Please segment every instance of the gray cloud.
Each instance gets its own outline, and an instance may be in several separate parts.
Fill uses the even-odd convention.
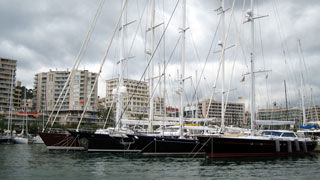
[[[29,0],[25,1],[11,0],[2,0],[0,4],[0,57],[10,58],[18,60],[18,79],[29,88],[32,88],[34,74],[52,69],[66,70],[70,69],[84,39],[99,3],[99,0],[91,1],[85,0],[53,1]],[[299,72],[303,69],[306,86],[307,95],[310,96],[310,88],[313,87],[313,98],[319,104],[320,94],[317,68],[320,64],[319,59],[319,40],[320,25],[318,27],[320,3],[315,0],[307,3],[302,1],[256,1],[257,8],[255,12],[262,16],[266,14],[270,16],[256,21],[256,66],[258,70],[265,69],[272,69],[266,82],[266,74],[259,74],[257,78],[257,99],[259,107],[266,106],[267,102],[271,103],[277,101],[284,106],[284,93],[283,80],[287,80],[288,94],[292,106],[298,105]],[[186,36],[186,77],[191,76],[193,81],[195,80],[195,71],[201,72],[215,31],[218,25],[219,17],[215,11],[219,6],[220,1],[200,0],[202,1],[187,1],[187,18],[189,29]],[[112,32],[119,16],[122,1],[115,1],[107,0],[85,53],[80,68],[85,68],[91,71],[97,71],[111,37]],[[238,49],[238,57],[233,77],[232,87],[237,89],[230,93],[230,101],[248,102],[249,96],[249,75],[244,83],[239,82],[242,78],[242,74],[248,72],[250,54],[250,25],[241,23],[242,2],[236,0],[234,18],[236,22],[231,23],[230,35],[227,44],[231,45],[237,43],[238,35],[235,28],[242,26],[241,45]],[[144,36],[145,28],[150,26],[150,18],[145,17],[150,13],[150,8],[147,8],[143,15],[143,19],[136,38],[131,55],[136,57],[128,61],[125,77],[140,79],[146,65]],[[156,73],[158,75],[158,63],[163,64],[163,59],[168,60],[180,35],[178,29],[181,25],[181,13],[180,6],[178,6],[164,40],[160,45],[155,57]],[[200,85],[199,94],[200,98],[209,98],[211,88],[215,82],[220,54],[211,52]],[[116,63],[119,59],[119,46],[117,34],[109,54],[99,82],[99,96],[105,96],[104,80],[117,77],[118,69]],[[139,19],[147,1],[129,1],[127,17],[128,21],[138,20],[128,27],[126,49],[130,47]],[[167,70],[168,75],[168,91],[175,95],[177,81],[176,81],[180,47],[178,46]],[[167,23],[176,1],[165,1],[156,5],[157,11],[157,23]],[[230,80],[234,49],[226,51],[226,88]],[[299,57],[297,39],[301,39],[306,68],[299,66]],[[191,82],[186,82],[186,91],[190,100],[193,93]],[[214,50],[218,50],[217,42],[222,39],[220,29],[214,42]],[[164,25],[156,29],[156,42],[159,41]],[[226,13],[226,27],[228,26],[231,10]],[[221,88],[221,80],[218,80],[216,92]],[[147,50],[150,45],[150,35],[147,35]],[[226,7],[231,7],[232,1],[226,1]],[[239,100],[238,96],[243,96],[245,100]],[[245,9],[249,8],[249,2],[247,2]],[[220,95],[216,94],[215,98],[219,99]],[[285,49],[286,56],[282,55]]]

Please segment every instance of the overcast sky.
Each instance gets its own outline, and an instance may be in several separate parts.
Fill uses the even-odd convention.
[[[255,29],[256,71],[271,70],[267,73],[257,73],[256,90],[257,104],[259,108],[270,106],[274,101],[285,107],[285,100],[284,79],[287,83],[288,100],[291,107],[299,106],[300,98],[299,94],[301,73],[304,80],[303,90],[306,104],[311,106],[311,87],[314,104],[319,104],[320,98],[320,82],[318,78],[320,40],[319,36],[320,28],[320,2],[316,0],[302,1],[277,0],[263,1],[255,1],[254,16],[269,15],[255,21]],[[17,80],[22,81],[22,85],[33,88],[34,74],[51,70],[64,70],[71,69],[77,55],[101,0],[57,0],[53,1],[45,0],[0,0],[0,57],[13,59],[17,60]],[[187,24],[189,28],[186,32],[186,77],[193,76],[186,80],[186,103],[190,103],[195,94],[193,84],[196,84],[196,70],[200,81],[198,94],[199,99],[209,98],[218,73],[220,55],[218,41],[223,40],[221,15],[214,11],[220,7],[220,0],[187,0]],[[250,23],[243,23],[243,16],[249,7],[250,2],[246,1],[243,9],[243,1],[237,0],[232,12],[232,0],[226,0],[225,8],[230,8],[225,15],[225,29],[230,28],[226,45],[227,47],[236,45],[225,52],[225,88],[231,88],[229,101],[249,103],[250,76],[245,76],[245,82],[239,82],[250,69],[251,35],[250,37]],[[164,60],[169,61],[166,71],[168,101],[170,105],[176,105],[177,99],[177,72],[179,68],[180,44],[175,48],[181,34],[179,29],[181,25],[181,4],[173,14],[176,1],[162,0],[156,0],[156,24],[164,23],[155,29],[155,46],[158,42],[172,14],[172,19],[154,57],[155,73],[159,76],[159,68],[163,71]],[[144,52],[150,49],[150,32],[145,35],[146,29],[150,27],[150,2],[145,0],[129,0],[127,7],[127,22],[136,21],[127,26],[125,53],[132,59],[128,59],[124,77],[139,80],[142,76],[149,58]],[[102,11],[82,59],[79,69],[86,69],[92,72],[98,71],[120,14],[121,6],[121,1],[105,0]],[[105,97],[105,80],[118,77],[119,45],[119,31],[117,31],[99,81],[99,97]],[[214,98],[219,101],[221,90],[221,71],[220,73]],[[299,52],[298,38],[300,40],[302,52]],[[233,70],[234,57],[236,57],[235,65]],[[212,40],[214,44],[210,50]],[[228,85],[232,78],[231,86]]]

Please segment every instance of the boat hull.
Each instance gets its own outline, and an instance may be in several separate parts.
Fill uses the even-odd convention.
[[[28,138],[20,137],[14,137],[13,139],[13,143],[18,144],[28,144]]]
[[[12,138],[8,136],[1,136],[0,139],[0,144],[8,144],[12,143]]]
[[[199,141],[192,139],[180,139],[177,137],[164,137],[158,136],[136,135],[129,135],[127,136],[131,137],[135,139],[135,147],[140,150],[142,155],[153,156],[203,156],[205,152],[201,149],[201,145]]]
[[[42,132],[43,133],[39,133],[39,135],[43,141],[46,146],[48,150],[66,150],[81,151],[85,150],[85,147],[80,145],[78,136],[77,138],[68,133],[64,133]]]
[[[198,141],[191,139],[181,139],[174,137],[165,137],[153,136],[139,135],[135,134],[131,135],[120,134],[118,135],[100,134],[96,134],[92,131],[81,131],[77,132],[73,131],[69,131],[73,136],[77,136],[81,139],[86,139],[88,143],[87,148],[88,152],[93,152],[116,153],[126,153],[149,156],[192,156],[196,155],[200,156],[204,156],[204,151],[200,151],[201,145]]]
[[[309,141],[287,140],[263,139],[238,138],[218,137],[198,137],[201,142],[203,143],[205,151],[208,157],[214,158],[245,157],[270,156],[296,155],[299,154],[303,154],[311,152],[314,150],[317,144],[315,141]]]
[[[135,143],[133,139],[126,136],[118,136],[106,134],[97,134],[96,135],[94,131],[86,131],[82,130],[78,132],[74,131],[68,131],[74,136],[78,136],[82,141],[86,143],[86,148],[88,152],[95,152],[116,153],[136,153],[140,151],[134,146],[132,145]]]

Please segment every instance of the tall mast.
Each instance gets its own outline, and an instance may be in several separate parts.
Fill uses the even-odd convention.
[[[180,109],[179,114],[180,124],[179,128],[180,134],[180,138],[183,138],[183,130],[184,124],[183,119],[184,109],[183,111],[184,93],[184,73],[185,69],[184,65],[185,57],[185,40],[186,22],[186,0],[182,0],[182,23],[181,46],[181,52],[180,73],[180,88],[179,88],[181,92],[180,93]]]
[[[303,83],[303,76],[301,71],[301,76],[300,81],[301,85],[300,90],[301,88],[300,92],[301,90],[301,96],[302,106],[303,120],[303,126],[306,126],[306,113],[304,100],[304,96]]]
[[[159,79],[160,77],[159,82],[159,115],[162,116],[162,107],[163,109],[162,104],[162,89],[161,76],[162,78],[161,73],[161,65],[159,62],[158,66],[159,64]]]
[[[163,77],[163,105],[164,111],[163,111],[164,113],[164,117],[166,117],[167,110],[166,105],[166,61],[164,58],[164,62]]]
[[[149,106],[150,104],[149,115],[149,123],[148,130],[149,132],[153,132],[153,124],[152,124],[154,116],[154,109],[153,105],[154,101],[153,93],[154,87],[154,61],[152,57],[150,55],[151,60],[149,70],[149,94],[150,98]],[[152,55],[154,52],[154,42],[155,34],[154,30],[155,24],[155,0],[152,0],[151,21],[151,47],[150,54]]]
[[[25,87],[24,94],[24,100],[25,98],[24,105],[24,111],[23,115],[24,113],[22,125],[21,135],[25,134],[24,133],[24,130],[26,118],[27,113],[26,112],[26,89]]]
[[[196,90],[196,102],[195,109],[196,107],[195,111],[195,115],[194,118],[198,118],[198,93]],[[196,69],[196,85],[198,81],[198,72]]]
[[[300,77],[300,85],[301,97],[302,105],[301,103],[302,107],[303,119],[303,126],[306,126],[306,113],[304,101],[304,95],[305,97],[303,86],[304,85],[303,81],[303,77],[302,68],[303,70],[302,60],[303,56],[302,58],[302,51],[301,44],[300,40],[298,40],[299,50],[300,57],[301,57],[300,61],[301,65],[300,68],[301,66]]]
[[[314,102],[313,97],[313,91],[311,87],[311,103],[313,104],[315,111],[315,117],[316,119],[314,120],[319,121],[317,109],[317,107]]]
[[[9,106],[9,112],[8,127],[9,132],[10,130],[11,136],[12,134],[12,108],[13,104],[12,106],[13,102],[13,84],[15,83],[14,79],[14,75],[15,71],[13,70],[10,72],[12,73],[11,76],[11,84],[10,91]]]
[[[286,121],[288,121],[288,108],[287,95],[286,82],[284,79],[285,94],[286,108]]]
[[[250,96],[251,102],[251,107],[250,105],[251,111],[251,135],[253,135],[254,126],[255,120],[255,76],[254,72],[255,72],[254,60],[255,56],[254,39],[254,15],[253,4],[253,0],[251,0],[251,8],[248,12],[249,18],[251,22],[251,43],[252,47],[251,58],[251,98]]]
[[[121,24],[120,43],[120,56],[119,54],[120,59],[119,64],[120,62],[119,76],[119,80],[117,94],[116,115],[116,129],[119,129],[120,127],[120,121],[122,110],[122,103],[123,77],[124,67],[123,63],[124,57],[124,40],[125,22],[125,15],[122,15],[121,20],[122,21]],[[122,5],[122,9],[124,9],[124,7],[126,4],[126,0],[123,0]]]
[[[225,73],[225,64],[224,53],[222,53],[222,81],[221,92],[222,90],[221,97],[221,132],[224,132],[225,124],[224,111],[225,113],[224,107],[225,109],[224,96],[224,91]],[[222,22],[222,35],[223,41],[225,38],[225,15],[224,0],[221,0]],[[227,42],[220,42],[219,44],[221,47],[223,52],[223,48],[225,48],[225,43]]]

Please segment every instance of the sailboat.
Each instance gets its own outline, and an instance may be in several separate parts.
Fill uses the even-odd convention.
[[[153,16],[150,28],[152,32],[151,41],[151,55],[150,62],[151,66],[149,69],[150,76],[149,83],[150,93],[149,106],[150,104],[148,133],[144,132],[135,132],[121,126],[123,122],[121,118],[123,114],[122,110],[121,93],[125,92],[125,88],[122,84],[123,81],[122,76],[123,69],[122,62],[125,58],[122,50],[120,50],[120,71],[119,84],[117,89],[115,89],[117,96],[116,127],[112,128],[98,130],[94,132],[82,131],[69,131],[75,136],[79,136],[80,138],[84,138],[88,140],[87,150],[90,152],[109,152],[115,153],[119,152],[132,153],[147,155],[166,155],[164,156],[173,155],[175,156],[180,155],[189,155],[195,152],[199,155],[200,144],[199,141],[191,137],[186,138],[183,126],[183,101],[184,93],[183,95],[184,83],[184,51],[182,52],[182,56],[180,82],[180,88],[182,92],[180,95],[180,104],[181,108],[180,113],[180,123],[178,131],[173,136],[172,132],[168,134],[164,133],[153,133],[153,127],[156,123],[153,120],[153,100],[152,96],[153,88],[153,65],[152,60],[155,52],[153,42],[154,44],[154,28],[156,27],[154,23],[154,9],[155,1],[153,0],[152,3],[152,12]],[[184,50],[184,36],[186,30],[185,25],[185,18],[184,18],[182,32],[182,49]],[[122,22],[120,47],[123,48],[123,31],[125,28],[123,18]],[[183,2],[184,17],[185,17],[185,0]],[[124,7],[125,1],[123,1],[123,9]]]
[[[167,156],[184,156],[197,155],[201,156],[205,154],[201,149],[200,143],[195,137],[191,136],[186,136],[184,125],[184,114],[183,110],[184,102],[184,93],[185,69],[184,65],[185,51],[185,33],[187,29],[186,26],[186,0],[182,0],[182,18],[183,16],[181,31],[181,55],[179,81],[179,96],[180,100],[179,121],[179,128],[176,135],[166,135],[163,133],[157,134],[153,133],[149,134],[128,134],[128,137],[134,138],[134,144],[136,148],[140,150],[140,154],[146,155]],[[149,123],[149,132],[152,132],[153,126],[152,128],[153,114],[153,109],[151,106],[149,116],[150,125]],[[150,92],[150,106],[153,104],[152,95]],[[151,26],[152,26],[152,30],[155,25],[153,16]],[[152,83],[149,88],[151,93],[153,89]],[[152,8],[154,12],[154,0],[152,2]],[[153,76],[151,68],[151,74],[150,81],[152,80]],[[152,53],[154,53],[153,45],[152,47]],[[154,35],[154,33],[151,34]]]
[[[254,49],[254,21],[257,17],[254,16],[253,9],[253,0],[251,0],[251,10],[247,11],[248,22],[251,22],[251,43],[252,47],[251,58],[251,98],[250,106],[251,110],[251,134],[247,136],[243,136],[245,135],[233,137],[235,136],[220,134],[210,135],[206,135],[198,136],[198,138],[201,142],[208,157],[215,158],[245,157],[256,156],[266,156],[287,155],[291,155],[308,153],[314,150],[317,144],[317,142],[313,139],[305,137],[302,138],[298,137],[296,133],[291,131],[266,131],[260,132],[256,131],[254,127],[255,121],[255,86]]]
[[[25,89],[24,96],[25,102],[24,104],[25,108],[23,114],[24,114],[22,126],[22,130],[20,134],[17,136],[13,137],[13,142],[17,144],[28,144],[29,140],[28,141],[29,136],[28,131],[28,115],[26,111],[26,91]],[[24,132],[25,128],[26,126],[26,132]]]
[[[44,126],[43,130],[39,135],[45,144],[48,150],[75,150],[80,151],[85,150],[78,137],[76,136],[72,136],[69,132],[65,131],[55,130],[50,128],[49,131],[45,131],[48,124],[51,120],[51,118],[53,114],[56,110],[56,108],[60,102],[60,106],[56,114],[56,115],[52,121],[51,125],[53,125],[59,112],[65,98],[68,93],[70,80],[73,79],[74,73],[78,68],[81,61],[82,54],[88,43],[101,11],[104,4],[104,0],[101,0],[93,20],[90,26],[85,39],[84,40],[77,56],[70,74],[69,75],[59,96],[45,126]],[[63,99],[62,95],[64,95]]]
[[[3,143],[8,144],[12,143],[13,139],[12,121],[12,111],[13,97],[13,93],[14,77],[14,72],[12,69],[11,74],[11,84],[10,89],[9,106],[9,110],[8,121],[8,125],[7,129],[4,134],[0,138],[0,143]]]
[[[121,126],[122,102],[122,97],[126,92],[126,88],[123,84],[123,76],[124,68],[123,61],[126,60],[124,53],[124,31],[126,30],[125,17],[124,13],[126,8],[127,0],[122,0],[122,11],[120,17],[121,17],[120,51],[120,58],[119,62],[120,66],[119,73],[119,80],[118,87],[112,91],[116,98],[116,116],[115,127],[110,127],[106,129],[99,129],[95,131],[80,130],[79,128],[81,121],[80,121],[76,130],[68,130],[74,137],[78,137],[84,140],[85,148],[90,152],[109,152],[113,153],[126,152],[137,152],[135,148],[131,145],[134,140],[133,138],[129,138],[126,134],[129,133],[133,133],[130,130]]]

